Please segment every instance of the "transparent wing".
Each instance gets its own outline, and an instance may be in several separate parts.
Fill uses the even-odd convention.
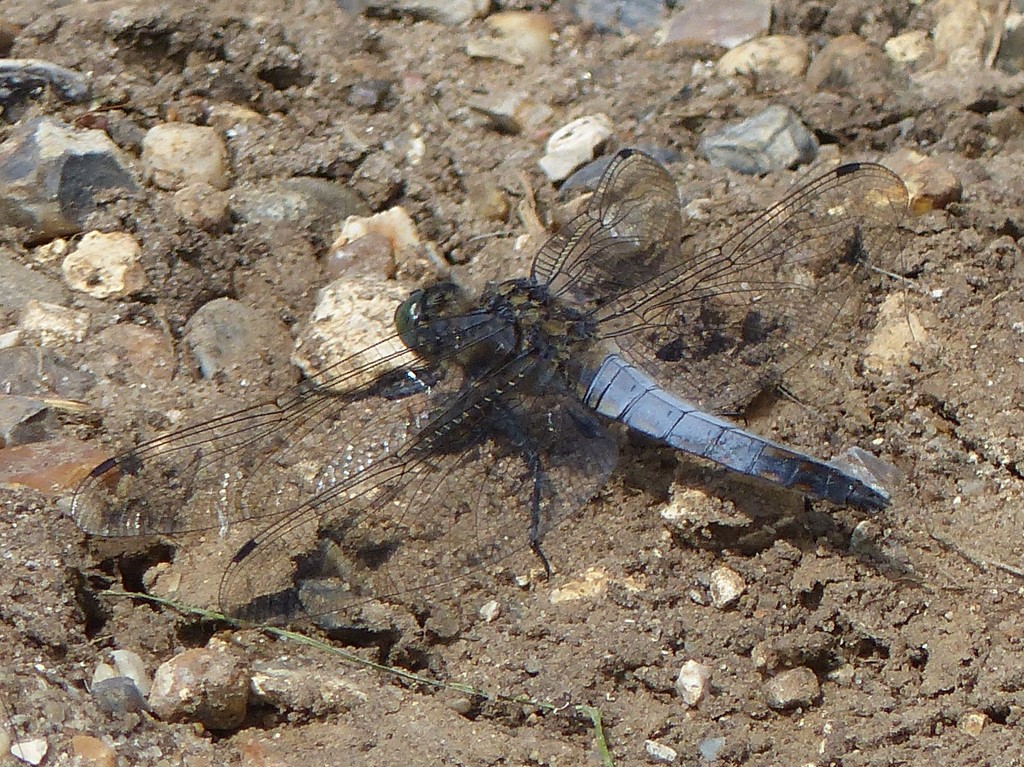
[[[536,373],[542,364],[526,357],[483,380],[470,381],[445,360],[429,368],[396,337],[361,352],[280,399],[213,419],[146,443],[97,467],[75,492],[71,512],[82,529],[101,535],[174,534],[250,521],[257,532],[240,546],[226,569],[220,591],[220,608],[231,616],[258,622],[284,622],[303,615],[345,612],[370,599],[387,599],[452,582],[538,540],[597,492],[614,466],[615,446],[592,415],[572,400],[556,375]],[[474,325],[471,321],[459,324],[464,339]]]
[[[635,150],[623,150],[614,158],[598,190],[582,214],[539,252],[534,273],[560,293],[589,308],[600,324],[602,336],[613,341],[627,358],[659,379],[660,383],[711,410],[736,410],[765,388],[778,384],[785,374],[840,325],[857,316],[858,288],[874,266],[892,270],[897,250],[889,247],[909,204],[903,180],[883,166],[869,163],[844,164],[805,183],[726,238],[723,244],[684,257],[679,249],[680,217],[675,184],[665,169],[653,159]]]

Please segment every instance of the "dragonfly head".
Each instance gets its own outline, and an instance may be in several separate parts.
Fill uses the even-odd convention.
[[[409,348],[421,350],[428,348],[437,335],[436,323],[449,319],[465,311],[466,307],[466,297],[464,292],[459,286],[452,282],[445,281],[414,291],[396,309],[394,322],[400,338]]]

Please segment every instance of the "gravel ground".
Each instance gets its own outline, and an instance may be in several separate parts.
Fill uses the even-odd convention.
[[[1000,4],[921,2],[777,3],[769,32],[807,43],[811,69],[766,52],[750,74],[728,75],[715,67],[726,49],[706,43],[660,42],[655,29],[589,23],[566,2],[504,4],[541,12],[510,34],[536,46],[501,47],[501,16],[448,24],[399,12],[349,13],[337,2],[98,3],[10,0],[0,10],[0,41],[13,59],[38,59],[84,75],[91,95],[77,101],[74,82],[8,100],[0,139],[15,142],[32,119],[51,118],[110,136],[133,191],[106,190],[88,216],[59,230],[5,218],[0,324],[6,392],[49,401],[24,442],[103,449],[282,390],[300,377],[290,358],[295,337],[310,343],[309,317],[321,288],[346,268],[327,255],[345,217],[403,206],[420,242],[391,259],[378,243],[364,265],[379,277],[381,306],[430,279],[433,259],[448,260],[469,285],[525,270],[532,251],[516,241],[564,215],[564,202],[539,165],[550,133],[582,115],[607,115],[607,148],[640,145],[664,150],[686,206],[688,235],[706,242],[783,193],[809,166],[752,176],[711,165],[700,140],[776,104],[791,107],[819,145],[814,166],[852,159],[884,162],[908,179],[915,214],[904,223],[896,303],[846,340],[843,359],[798,371],[786,397],[745,414],[750,427],[820,455],[860,444],[892,462],[901,474],[890,509],[873,518],[749,483],[636,438],[622,438],[620,470],[596,499],[545,544],[555,576],[517,583],[537,565],[529,559],[461,585],[459,600],[421,626],[408,610],[381,619],[382,631],[333,636],[334,647],[433,679],[486,690],[492,700],[358,666],[318,649],[98,592],[108,588],[151,591],[208,606],[223,565],[212,542],[89,539],[61,512],[67,493],[0,490],[0,698],[10,711],[6,731],[25,746],[47,745],[40,764],[364,764],[569,765],[600,763],[591,723],[574,706],[599,708],[613,763],[764,765],[1024,764],[1024,447],[1021,256],[1024,227],[1024,79],[1015,73],[1010,38],[991,65]],[[234,670],[264,690],[211,730],[196,713],[140,709],[130,695],[97,694],[93,671],[117,648],[137,653],[148,676],[190,647],[203,649],[230,685]],[[102,258],[124,257],[125,273],[77,278],[63,260],[93,230],[130,234],[128,245],[100,239]],[[211,129],[186,137],[191,155],[162,164],[152,128],[182,123]],[[202,329],[220,326],[241,339],[239,356],[203,341]],[[493,45],[506,60],[466,55]],[[585,14],[610,4],[581,2]]]

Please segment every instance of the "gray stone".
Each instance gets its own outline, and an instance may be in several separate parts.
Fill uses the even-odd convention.
[[[232,207],[239,219],[247,223],[279,224],[285,222],[307,227],[324,235],[326,239],[330,239],[329,230],[351,216],[368,216],[371,211],[366,202],[352,189],[337,182],[311,177],[296,177],[259,189],[241,190],[233,196]]]
[[[593,24],[599,31],[621,31],[626,30],[634,32],[648,31],[654,29],[664,20],[666,8],[663,0],[578,0],[574,5],[575,13],[583,23]]]
[[[40,272],[29,268],[0,250],[0,311],[19,311],[24,308],[29,299],[33,298],[53,304],[60,304],[65,302],[69,294],[60,282]]]
[[[82,231],[88,216],[98,209],[97,197],[111,189],[134,190],[136,186],[120,151],[103,131],[95,130],[78,130],[52,118],[42,117],[27,121],[13,132],[9,139],[0,146],[0,225],[29,228],[33,238],[44,239]]]
[[[663,37],[663,43],[685,42],[715,45],[730,48],[767,32],[771,21],[772,4],[770,0],[695,0],[689,2],[668,21]]]
[[[92,686],[91,693],[99,708],[111,714],[119,715],[141,711],[147,708],[145,699],[133,680],[126,676],[113,676],[95,682]]]
[[[754,117],[703,138],[700,143],[700,149],[712,165],[727,167],[745,174],[761,174],[774,172],[813,160],[817,153],[817,141],[791,109],[778,105],[774,105]]]
[[[8,120],[12,121],[12,111],[29,99],[42,93],[47,86],[63,101],[74,103],[84,102],[89,96],[89,80],[80,73],[43,60],[35,59],[0,59],[0,111]]]
[[[262,314],[240,302],[229,298],[220,298],[209,302],[199,309],[190,320],[186,329],[185,338],[198,364],[201,374],[206,378],[225,377],[231,380],[250,380],[254,377],[274,372],[286,365],[292,350],[291,337],[283,323]]]
[[[47,416],[49,411],[44,402],[34,398],[15,395],[0,394],[0,446],[4,447],[38,441],[45,437]]]

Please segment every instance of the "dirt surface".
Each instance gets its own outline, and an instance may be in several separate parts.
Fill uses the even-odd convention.
[[[963,200],[906,221],[898,325],[913,316],[921,333],[906,358],[879,370],[863,363],[875,326],[851,342],[839,381],[811,367],[793,382],[803,404],[782,400],[748,417],[753,428],[823,456],[860,444],[895,464],[902,476],[890,508],[873,519],[747,482],[636,439],[622,437],[620,471],[596,499],[545,543],[556,574],[545,582],[529,557],[466,584],[456,608],[436,611],[424,626],[400,612],[386,635],[333,638],[336,646],[431,678],[552,704],[558,711],[433,689],[248,631],[235,632],[170,610],[97,595],[103,587],[144,589],[177,573],[216,584],[223,561],[198,559],[174,542],[102,542],[85,537],[51,497],[11,489],[0,494],[0,689],[19,739],[46,738],[45,764],[71,764],[73,735],[90,734],[115,747],[118,764],[354,764],[574,765],[598,763],[593,730],[573,705],[598,707],[615,764],[650,764],[646,740],[675,749],[678,764],[696,764],[713,751],[718,765],[1024,765],[1024,444],[1021,264],[1024,79],[979,66],[917,79],[901,64],[881,79],[807,86],[803,81],[707,76],[716,49],[655,44],[652,34],[603,33],[580,24],[563,3],[540,4],[559,33],[552,56],[523,66],[466,57],[466,42],[487,34],[482,19],[460,26],[346,14],[334,2],[68,3],[8,0],[0,16],[20,26],[11,56],[44,59],[89,74],[95,105],[35,101],[20,119],[48,113],[71,124],[95,107],[116,144],[137,160],[144,131],[164,121],[210,124],[218,107],[242,105],[256,114],[242,129],[228,129],[232,196],[298,175],[337,180],[354,188],[375,212],[399,203],[410,213],[422,238],[476,282],[524,270],[530,254],[513,248],[526,226],[515,214],[528,183],[543,221],[561,216],[562,202],[537,165],[549,132],[581,115],[603,112],[614,121],[613,145],[671,148],[679,159],[669,165],[684,200],[701,200],[706,219],[687,222],[696,237],[774,199],[806,168],[761,179],[710,167],[696,152],[701,135],[778,103],[792,106],[823,144],[821,161],[889,158],[903,148],[931,156],[963,185]],[[131,232],[140,242],[149,288],[126,299],[67,299],[92,317],[86,339],[53,350],[71,369],[89,372],[93,384],[67,396],[87,403],[89,414],[49,422],[49,437],[75,437],[111,446],[283,386],[298,376],[286,359],[250,373],[250,388],[202,380],[182,334],[200,305],[228,295],[297,333],[328,278],[322,259],[339,223],[266,227],[239,222],[211,232],[181,221],[170,192],[140,183],[139,193],[112,203],[87,228]],[[191,723],[166,723],[144,713],[105,713],[88,690],[96,664],[118,647],[140,653],[150,672],[183,648],[204,646],[216,631],[250,664],[286,656],[307,679],[344,680],[343,703],[251,707],[243,726],[211,734]],[[813,52],[838,35],[856,33],[875,46],[908,29],[930,30],[948,5],[854,1],[835,5],[791,3],[776,8],[773,32],[806,36]],[[471,105],[508,92],[550,107],[551,117],[518,133],[495,131]],[[811,669],[821,691],[793,709],[770,707],[771,682],[793,667]],[[155,331],[155,352],[111,351],[100,334],[120,323]],[[697,706],[687,707],[675,690],[676,675],[688,659],[710,668],[710,686]],[[734,604],[715,606],[709,586],[722,565],[742,577],[744,590]],[[350,103],[351,84],[376,79],[392,83],[377,109]],[[3,246],[58,281],[59,264],[35,262],[23,231],[3,231]],[[399,266],[395,286],[406,290],[429,278],[424,260]],[[484,215],[481,188],[508,204],[495,220]],[[489,622],[478,611],[491,599],[500,607]]]

